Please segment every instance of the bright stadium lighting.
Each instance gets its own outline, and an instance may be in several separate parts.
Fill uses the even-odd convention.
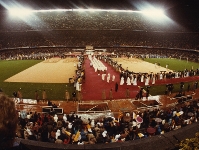
[[[161,23],[171,22],[172,20],[168,17],[167,17],[162,9],[157,9],[153,8],[155,9],[146,9],[141,11],[141,12],[146,18],[147,19],[148,19],[155,22],[163,22]]]
[[[78,11],[80,12],[84,12],[85,10],[86,9],[79,8]]]
[[[154,21],[161,22],[168,20],[168,18],[164,13],[164,9],[160,6],[156,5],[152,5],[148,3],[144,2],[142,3],[137,3],[136,6],[139,11],[140,9],[140,13],[142,13],[146,18],[147,19]]]
[[[25,6],[19,3],[16,2],[18,1],[0,1],[0,5],[1,5],[8,10],[8,11],[11,16],[15,16],[16,18],[16,16],[22,18],[31,14],[32,12],[33,11],[29,8],[28,8]]]
[[[32,10],[28,9],[23,9],[15,8],[11,8],[13,9],[9,9],[9,11],[10,15],[15,16],[22,18],[31,14],[32,12]]]
[[[90,8],[92,9],[88,9],[88,11],[92,12],[99,11],[95,9]]]
[[[131,13],[136,12],[141,12],[139,11],[127,10],[123,10],[109,9],[94,9],[90,8],[86,9],[79,8],[77,9],[72,9],[72,11],[86,12],[133,12]]]
[[[143,14],[150,17],[160,17],[160,18],[165,16],[164,11],[160,9],[148,9],[141,12],[143,13]]]

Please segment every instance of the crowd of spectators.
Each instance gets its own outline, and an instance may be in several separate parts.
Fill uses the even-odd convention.
[[[8,16],[7,12],[2,13],[1,16],[3,22],[1,25],[1,30],[10,31],[39,30],[51,30],[56,29],[61,30],[65,29],[69,30],[74,29],[82,30],[95,29],[103,30],[110,29],[123,29],[134,30],[155,31],[163,31],[161,30],[170,31],[181,31],[185,29],[175,24],[167,22],[171,25],[169,27],[166,23],[162,24],[161,22],[154,22],[153,20],[146,18],[142,13],[138,13],[132,12],[134,13],[124,12],[110,12],[106,11],[100,12],[87,12],[79,11],[81,12],[75,11],[62,11],[58,12],[41,12],[35,13],[29,17],[23,19],[19,17],[12,18]]]
[[[182,60],[197,62],[198,62],[198,52],[196,51],[191,50],[171,49],[158,48],[130,47],[108,47],[110,48],[106,48],[107,55],[108,54],[112,54],[109,56],[113,58],[116,57],[131,57],[143,59],[148,58],[174,58]],[[37,59],[49,59],[47,58],[57,57],[64,58],[77,52],[82,52],[82,50],[80,49],[69,47],[41,47],[29,48],[25,47],[27,48],[22,48],[8,49],[0,51],[0,59],[3,60],[16,60]]]
[[[19,111],[19,118],[17,133],[17,137],[22,138],[29,140],[39,141],[60,144],[74,144],[76,145],[93,144],[121,142],[141,139],[142,138],[148,138],[152,136],[159,135],[181,128],[193,123],[197,122],[199,118],[199,100],[189,100],[182,103],[174,107],[170,107],[165,109],[153,108],[142,111],[122,112],[118,113],[118,116],[108,116],[104,118],[92,119],[94,118],[82,119],[80,115],[71,113],[69,114],[58,115],[54,112],[47,113],[29,112]],[[80,62],[83,62],[83,59],[79,59]]]
[[[141,13],[109,12],[83,12],[69,11],[67,12],[59,12],[37,13],[25,19],[17,18],[9,18],[5,12],[1,14],[0,33],[0,49],[18,47],[26,47],[49,46],[57,46],[61,45],[66,46],[79,46],[92,45],[96,47],[100,47],[107,46],[105,47],[120,46],[141,46],[162,47],[171,48],[194,49],[198,48],[198,40],[199,34],[196,32],[188,32],[177,25],[169,24],[158,24],[157,22],[153,22],[145,18]]]
[[[46,13],[38,13],[22,21],[18,18],[8,19],[5,13],[1,14],[0,31],[0,49],[4,49],[0,53],[0,59],[43,59],[51,57],[65,57],[64,53],[70,53],[73,49],[66,47],[71,47],[91,45],[98,47],[107,47],[107,52],[114,53],[120,57],[127,54],[143,58],[152,57],[161,58],[159,57],[186,58],[190,60],[198,61],[198,51],[163,49],[164,48],[196,49],[198,46],[199,33],[184,33],[184,29],[177,26],[173,26],[157,24],[145,18],[140,13],[132,13],[94,12],[70,12],[64,12],[56,13],[52,12]],[[66,114],[62,115],[32,112],[19,112],[18,122],[17,137],[31,140],[63,144],[84,144],[107,143],[128,141],[163,134],[180,128],[198,121],[199,117],[199,101],[194,101],[186,102],[182,105],[178,107],[170,108],[166,110],[152,109],[141,112],[127,113],[117,118],[112,117],[104,118],[97,120],[88,119],[87,122],[83,121],[80,116],[73,114]],[[121,48],[123,45],[128,47],[133,46],[150,47],[152,48]],[[46,48],[37,48],[40,46],[46,46]],[[17,48],[13,50],[9,50],[9,48]],[[61,48],[57,46],[66,46]],[[142,121],[138,120],[140,117]],[[158,49],[153,49],[155,47]]]
[[[87,45],[91,45],[95,47],[116,47],[137,46],[149,47],[164,48],[171,48],[190,49],[194,49],[194,50],[198,48],[198,44],[199,34],[197,33],[175,33],[157,32],[153,32],[121,30],[53,30],[51,31],[28,31],[4,32],[0,32],[0,48],[5,49],[19,47],[28,47],[49,46],[53,46],[80,47],[84,47]]]
[[[67,114],[61,115],[40,113],[34,112],[29,112],[26,114],[23,112],[19,112],[19,120],[18,125],[17,136],[21,138],[38,141],[48,142],[60,144],[75,144],[79,145],[86,144],[111,143],[116,142],[121,142],[140,139],[141,138],[145,138],[166,133],[183,127],[198,121],[199,117],[199,102],[196,100],[192,101],[188,101],[184,103],[173,108],[169,108],[162,110],[155,108],[146,110],[142,112],[133,112],[120,114],[117,118],[112,117],[108,117],[95,120],[88,118],[87,121],[81,119],[81,116],[74,114]]]
[[[143,59],[148,58],[175,58],[181,60],[191,61],[198,62],[198,53],[197,51],[187,50],[176,49],[158,48],[149,48],[151,47],[146,48],[140,47],[142,48],[134,47],[135,48],[129,47],[121,47],[119,48],[107,48],[107,52],[113,54],[111,57],[131,57]]]
[[[63,58],[68,57],[67,54],[74,52],[76,52],[75,51],[69,48],[53,48],[47,47],[49,48],[31,48],[33,49],[27,48],[21,49],[5,50],[0,52],[0,59],[3,60],[25,60],[30,59],[41,60],[39,59],[43,60],[55,57]]]

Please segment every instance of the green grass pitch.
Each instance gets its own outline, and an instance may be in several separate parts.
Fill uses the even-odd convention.
[[[155,64],[155,63],[159,63],[161,65],[159,66],[166,67],[166,65],[168,65],[168,69],[174,70],[177,71],[182,71],[186,69],[190,70],[193,66],[193,68],[195,71],[198,67],[199,69],[199,64],[194,62],[192,62],[185,60],[176,59],[162,58],[147,58],[149,59],[144,59],[145,61]]]
[[[19,90],[21,87],[23,98],[30,99],[35,99],[35,91],[37,90],[39,94],[39,97],[42,98],[42,92],[45,88],[47,94],[47,98],[50,100],[64,100],[65,96],[65,92],[66,88],[71,94],[74,89],[72,85],[62,83],[64,84],[56,83],[58,84],[52,83],[30,83],[10,82],[4,82],[4,80],[38,63],[42,61],[43,60],[14,60],[10,61],[2,60],[0,62],[0,87],[4,93],[11,97],[13,97],[13,92]]]
[[[147,58],[149,59],[144,59],[145,61],[155,64],[155,63],[159,63],[161,67],[166,67],[166,65],[168,65],[168,69],[170,69],[176,71],[182,71],[186,69],[190,70],[191,69],[193,68],[195,71],[198,67],[199,69],[199,63],[192,62],[185,60],[165,58]],[[158,85],[151,87],[150,92],[153,95],[160,95],[164,94],[165,90],[166,90],[166,86],[164,85]],[[180,84],[174,84],[174,92],[179,92],[180,90]],[[187,89],[188,83],[185,83],[185,88],[184,86],[185,91]],[[193,85],[193,83],[190,83],[188,84]]]
[[[10,61],[2,60],[0,62],[0,87],[4,93],[6,93],[8,96],[13,97],[12,93],[15,91],[19,90],[21,87],[22,95],[23,93],[23,98],[32,99],[36,98],[35,97],[35,93],[36,89],[40,94],[40,98],[42,98],[42,91],[45,89],[49,100],[64,100],[65,94],[65,90],[67,89],[71,94],[74,89],[73,85],[68,84],[64,84],[56,83],[58,84],[50,83],[28,83],[8,82],[4,82],[4,80],[38,63],[42,61],[43,60],[14,60]],[[190,69],[193,67],[194,69],[198,68],[199,64],[197,63],[182,60],[174,59],[145,59],[145,61],[152,63],[158,62],[162,67],[165,67],[167,63],[169,67],[169,69],[178,71],[179,70]],[[152,86],[150,90],[150,94],[153,95],[160,95],[164,94],[166,88],[165,85],[158,85],[156,86]],[[174,92],[178,92],[179,90],[179,84],[175,84],[174,87]],[[187,88],[186,87],[188,83],[185,84],[185,89]]]

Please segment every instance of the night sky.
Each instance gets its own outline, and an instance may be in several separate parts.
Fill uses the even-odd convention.
[[[39,9],[58,8],[79,8],[77,7],[86,8],[90,7],[95,8],[114,9],[136,9],[136,4],[137,4],[145,2],[156,5],[159,5],[164,7],[168,9],[175,8],[179,9],[185,7],[192,10],[194,7],[195,9],[199,8],[199,1],[197,0],[144,0],[146,1],[142,0],[1,0],[0,2],[1,4],[1,1],[8,3],[16,2],[24,5],[25,6],[29,6],[33,8],[34,9]]]
[[[33,9],[50,9],[63,8],[67,9],[80,8],[91,8],[112,9],[126,9],[137,10],[138,8],[137,6],[144,3],[145,2],[149,3],[157,7],[159,7],[159,6],[164,9],[167,15],[168,16],[177,22],[181,24],[183,24],[191,29],[192,28],[198,28],[199,31],[199,0],[144,0],[93,0],[0,0],[0,5],[2,1],[7,3],[7,2],[11,3],[16,2]],[[0,10],[5,10],[3,6],[0,6]]]

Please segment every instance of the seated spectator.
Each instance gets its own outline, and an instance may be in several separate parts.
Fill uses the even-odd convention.
[[[77,144],[78,145],[84,145],[84,143],[81,138]]]
[[[63,142],[61,139],[61,136],[58,136],[58,137],[55,142],[55,143],[60,144],[64,143]]]
[[[15,104],[13,100],[12,100],[8,97],[2,93],[0,93],[0,115],[1,113],[0,122],[0,147],[1,149],[5,149],[12,148],[13,146],[16,134],[17,124],[17,113],[15,108]]]

